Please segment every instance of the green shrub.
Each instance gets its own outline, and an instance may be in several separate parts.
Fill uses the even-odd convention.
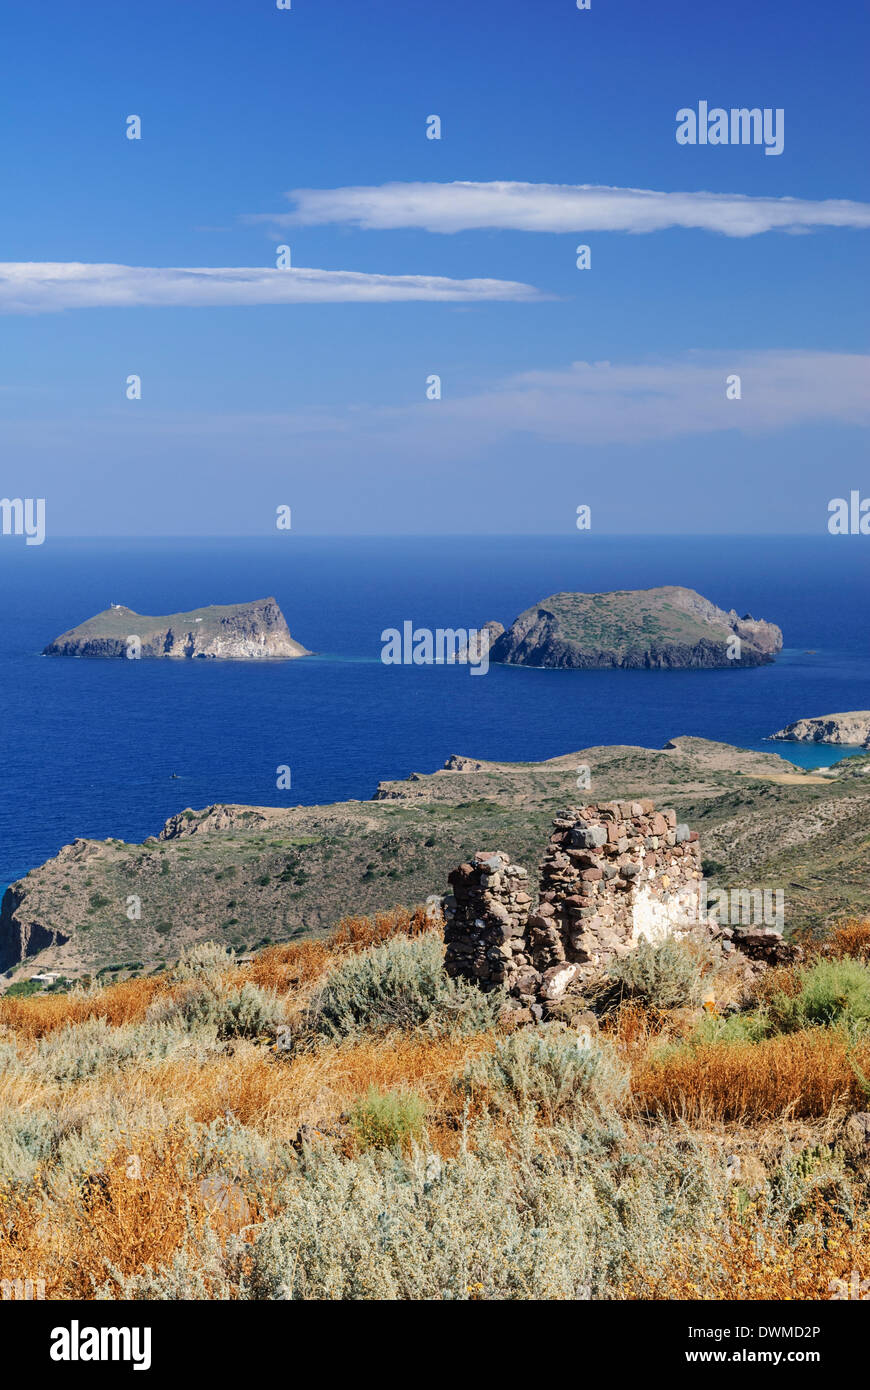
[[[797,970],[796,975],[800,985],[799,992],[792,995],[781,991],[773,993],[766,1006],[770,1031],[789,1033],[813,1026],[853,1025],[863,1029],[870,1023],[870,967],[861,961],[847,957],[839,960],[821,960]]]
[[[577,1113],[591,1105],[603,1111],[617,1104],[627,1092],[628,1070],[608,1042],[597,1039],[591,1042],[567,1030],[545,1025],[542,1029],[524,1029],[498,1042],[493,1053],[472,1059],[467,1065],[459,1085],[470,1094],[481,1091],[490,1109],[504,1114],[532,1116],[538,1121],[551,1125],[576,1118]]]
[[[735,1013],[725,1018],[713,1014],[705,1015],[699,1019],[692,1032],[689,1042],[693,1044],[705,1045],[714,1043],[759,1042],[769,1036],[768,1022],[763,1012],[754,1012]]]
[[[498,993],[486,994],[464,981],[448,978],[443,969],[443,941],[439,933],[431,932],[412,939],[397,937],[385,944],[350,956],[328,975],[314,996],[304,1025],[310,1033],[336,1039],[351,1037],[365,1031],[411,1030],[422,1029],[430,1033],[470,1034],[492,1028],[502,1003]]]
[[[620,987],[621,997],[635,999],[646,1007],[663,1010],[701,1004],[702,980],[714,961],[712,950],[699,940],[668,937],[659,944],[651,944],[643,937],[635,949],[611,965],[607,975]]]
[[[358,1100],[351,1111],[350,1121],[361,1149],[403,1147],[421,1135],[426,1103],[414,1092],[400,1092],[382,1091],[374,1085],[369,1087],[365,1097]]]

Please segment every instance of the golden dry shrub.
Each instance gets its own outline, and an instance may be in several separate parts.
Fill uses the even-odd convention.
[[[274,1140],[291,1139],[302,1126],[340,1128],[340,1119],[372,1084],[381,1090],[412,1089],[425,1098],[434,1133],[452,1134],[463,1106],[452,1084],[469,1059],[493,1048],[492,1036],[479,1035],[463,1039],[412,1038],[395,1035],[295,1055],[286,1059],[246,1041],[235,1045],[231,1054],[220,1055],[194,1066],[178,1059],[125,1072],[125,1099],[136,1110],[146,1111],[157,1105],[174,1118],[186,1117],[207,1125],[231,1113],[239,1122]],[[99,1103],[93,1082],[82,1088],[82,1105]]]
[[[850,957],[870,962],[870,920],[861,920],[852,918],[837,924],[829,934],[823,945],[824,954],[837,958]]]
[[[787,1114],[797,1117],[826,1116],[835,1103],[846,1101],[865,1106],[868,1099],[861,1078],[870,1075],[870,1039],[852,1044],[844,1032],[817,1028],[756,1042],[732,1041],[677,1047],[647,1056],[633,1071],[632,1093],[638,1106],[645,1112],[694,1121],[761,1121]]]
[[[107,1282],[117,1284],[116,1271],[123,1276],[165,1265],[191,1233],[201,1233],[207,1218],[215,1215],[216,1198],[195,1175],[193,1150],[190,1135],[179,1127],[130,1138],[130,1147],[118,1146],[101,1168],[61,1196],[39,1181],[20,1194],[7,1190],[0,1193],[0,1270],[4,1279],[43,1279],[48,1299],[93,1298],[95,1288]],[[222,1230],[218,1213],[215,1229]]]
[[[103,1017],[111,1027],[143,1021],[149,1005],[157,994],[167,987],[158,976],[125,980],[96,990],[23,997],[0,998],[0,1024],[5,1024],[23,1040],[35,1040],[69,1024],[77,1024],[93,1018]]]

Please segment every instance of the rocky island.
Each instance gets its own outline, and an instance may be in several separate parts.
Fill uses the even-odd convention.
[[[275,598],[269,597],[247,603],[206,607],[165,616],[145,616],[122,605],[115,605],[59,636],[45,647],[43,655],[106,658],[132,657],[185,659],[192,658],[240,660],[261,659],[286,659],[310,655],[308,651],[291,637],[286,621]]]
[[[771,735],[772,740],[809,742],[870,748],[870,710],[831,714],[800,719]]]
[[[558,593],[523,611],[506,631],[497,623],[486,624],[491,634],[490,659],[497,663],[566,668],[637,668],[660,669],[749,667],[771,662],[782,646],[782,632],[775,624],[721,609],[692,589],[672,585],[642,590],[599,593]]]

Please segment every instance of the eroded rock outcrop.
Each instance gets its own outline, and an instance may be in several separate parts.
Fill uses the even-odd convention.
[[[870,711],[863,710],[800,719],[771,735],[771,739],[839,745],[860,746],[870,749]]]
[[[66,944],[70,938],[58,930],[28,919],[17,917],[17,911],[23,899],[23,893],[15,886],[10,886],[5,892],[0,903],[0,972],[6,971],[47,948]]]

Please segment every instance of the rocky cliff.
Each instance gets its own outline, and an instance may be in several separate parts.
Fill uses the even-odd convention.
[[[43,655],[108,658],[130,657],[135,658],[287,659],[308,655],[308,651],[292,638],[281,610],[273,596],[265,599],[242,604],[206,607],[187,612],[158,617],[142,615],[121,605],[115,605],[58,637],[44,649]]]
[[[800,719],[771,735],[771,739],[842,745],[870,747],[870,711],[864,710]]]
[[[602,593],[558,593],[525,610],[492,645],[490,659],[498,663],[570,668],[724,668],[770,663],[782,646],[782,632],[774,624],[723,610],[693,590],[672,585],[645,590]]]

